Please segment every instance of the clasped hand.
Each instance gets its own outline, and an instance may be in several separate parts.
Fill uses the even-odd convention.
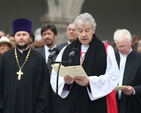
[[[65,83],[70,85],[71,84],[74,82],[75,82],[81,86],[85,86],[89,85],[89,81],[88,77],[77,76],[73,77],[73,78],[68,75],[64,77],[64,79]]]

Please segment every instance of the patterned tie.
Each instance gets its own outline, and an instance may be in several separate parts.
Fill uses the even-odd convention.
[[[51,49],[47,49],[49,50],[47,51],[51,53],[53,51]]]

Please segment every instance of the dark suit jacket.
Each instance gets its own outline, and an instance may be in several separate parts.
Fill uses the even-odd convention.
[[[44,57],[46,60],[45,56],[46,58],[45,53],[45,48],[43,47],[41,47],[37,49],[34,49],[44,56]],[[56,57],[58,56],[56,54],[56,56],[55,55],[50,63],[48,60],[47,64],[49,69],[49,73],[51,74],[51,70],[52,70],[51,66],[51,62],[54,62],[55,62]]]
[[[141,54],[137,52],[133,51],[127,56],[127,60],[126,61],[124,73],[123,80],[122,84],[124,85],[128,85],[132,86],[135,90],[136,94],[134,95],[132,95],[128,96],[123,93],[121,93],[121,97],[120,102],[117,97],[117,101],[118,107],[119,112],[117,113],[141,113]],[[120,57],[118,51],[116,54],[116,59],[119,66],[120,64]]]
[[[45,57],[45,48],[43,47],[39,47],[41,48],[35,49],[36,50]]]

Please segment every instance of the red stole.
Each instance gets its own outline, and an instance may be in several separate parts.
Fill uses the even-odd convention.
[[[117,107],[115,94],[114,89],[113,91],[109,93],[106,97],[107,113],[118,113]],[[104,44],[106,51],[107,53],[107,49],[108,45],[109,44],[105,43]]]

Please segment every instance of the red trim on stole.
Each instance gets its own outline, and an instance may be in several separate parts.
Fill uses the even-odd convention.
[[[82,53],[83,54],[87,53],[85,52],[80,51],[80,57],[82,57]]]
[[[113,89],[113,91],[109,93],[106,97],[107,111],[107,113],[118,113],[116,101],[115,92]],[[108,45],[109,44],[105,43],[104,44],[106,51],[107,54],[107,49]]]

